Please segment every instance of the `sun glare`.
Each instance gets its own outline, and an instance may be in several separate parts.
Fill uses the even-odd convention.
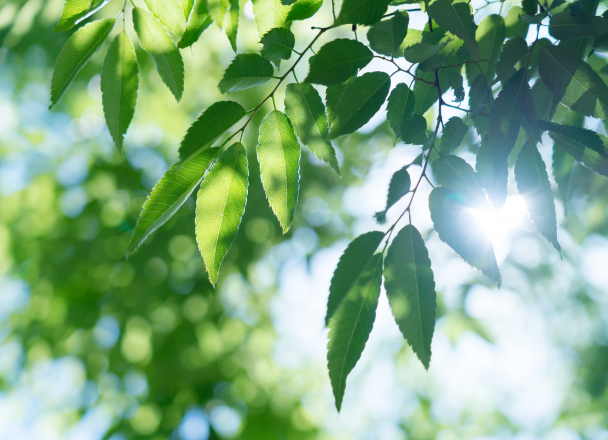
[[[478,222],[481,228],[489,235],[493,242],[498,242],[506,239],[510,231],[517,227],[521,222],[525,214],[525,201],[520,195],[515,196],[509,196],[501,209],[493,209],[495,208],[473,210],[473,215]]]

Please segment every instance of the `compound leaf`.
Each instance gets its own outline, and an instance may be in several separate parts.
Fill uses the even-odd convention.
[[[429,206],[434,227],[438,234],[440,239],[447,244],[468,263],[479,270],[500,287],[501,283],[501,276],[496,260],[491,240],[479,226],[470,210],[470,206],[464,198],[448,188],[439,187],[433,189],[429,197]]]
[[[157,69],[161,78],[178,101],[181,99],[184,88],[184,65],[182,57],[169,34],[158,19],[150,13],[140,8],[134,7],[133,14],[134,26],[139,39],[141,47],[153,57],[156,63]]]
[[[399,231],[388,250],[384,266],[385,287],[392,313],[404,337],[428,371],[431,355],[431,344],[434,331],[436,316],[436,295],[434,277],[427,249],[424,241],[418,230],[413,225],[408,225]]]
[[[330,290],[327,307],[327,313],[325,319],[325,323],[327,326],[342,302],[355,286],[363,284],[359,281],[367,266],[369,266],[375,252],[384,237],[384,233],[377,231],[372,231],[359,236],[350,243],[342,255],[334,272],[330,285]]]
[[[245,109],[238,103],[231,101],[221,101],[213,104],[203,112],[195,122],[190,127],[181,143],[179,150],[179,154],[181,162],[186,162],[191,158],[200,154],[200,152],[210,147],[215,140],[219,137],[227,130],[239,121],[246,113]]]
[[[515,164],[515,178],[519,192],[526,201],[526,206],[530,219],[538,230],[558,251],[562,251],[557,239],[557,226],[555,205],[550,183],[545,164],[537,148],[532,142],[528,141],[522,147]]]
[[[310,84],[298,83],[292,83],[286,86],[285,97],[285,111],[300,141],[305,145],[320,159],[327,163],[339,174],[340,174],[336,153],[330,142],[325,140],[328,133],[328,126],[326,113],[324,104],[317,90]]]
[[[342,97],[337,106],[336,111],[335,120],[333,124],[327,140],[331,140],[343,135],[349,134],[360,128],[370,120],[377,112],[385,101],[390,89],[390,79],[389,75],[383,72],[369,72],[360,77],[355,78],[351,84],[347,85]]]
[[[219,84],[219,88],[222,93],[231,93],[241,91],[267,82],[273,75],[274,70],[271,63],[258,54],[238,54],[226,70],[222,79]]]
[[[220,265],[234,241],[240,225],[246,204],[248,185],[248,167],[246,149],[241,143],[235,143],[222,154],[206,174],[198,193],[196,205],[195,229],[198,246],[208,272],[211,284],[215,287],[218,277]]]
[[[320,84],[328,86],[339,84],[348,79],[356,74],[358,70],[363,68],[372,60],[373,54],[366,46],[359,42],[348,39],[336,39],[326,44],[319,50],[317,54],[311,57],[309,61],[310,65],[310,72],[304,82]]]
[[[151,193],[144,204],[136,225],[133,235],[127,248],[127,257],[134,253],[145,240],[172,217],[188,198],[203,178],[208,168],[219,152],[220,148],[211,148],[192,158],[181,166],[178,162],[170,168],[153,188]]]
[[[67,41],[63,47],[57,58],[53,72],[51,84],[51,108],[56,104],[75,79],[76,76],[93,55],[100,48],[112,29],[115,23],[115,19],[105,19],[92,22],[77,30]]]
[[[123,30],[115,39],[111,45],[105,58],[101,75],[101,85],[103,109],[108,128],[117,148],[120,154],[123,144],[123,138],[132,120],[136,105],[139,81],[138,75],[139,71],[134,47],[127,33]]]
[[[274,110],[267,114],[260,126],[259,142],[256,149],[261,171],[261,177],[265,192],[270,205],[281,225],[284,234],[288,231],[293,220],[299,193],[299,175],[300,147],[290,122],[286,115],[281,112]]]

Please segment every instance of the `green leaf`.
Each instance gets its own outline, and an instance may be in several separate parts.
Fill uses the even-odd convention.
[[[405,144],[422,145],[426,143],[428,139],[426,133],[427,126],[427,122],[425,118],[421,115],[415,113],[413,114],[409,124],[402,129],[401,138]]]
[[[523,146],[518,156],[515,166],[515,178],[519,192],[524,198],[529,217],[539,232],[559,251],[562,251],[557,239],[557,226],[555,206],[550,183],[545,164],[537,148],[532,142],[528,141]]]
[[[182,7],[186,21],[187,21],[190,15],[194,5],[194,0],[179,0],[180,4]]]
[[[190,127],[181,143],[179,150],[180,161],[184,163],[208,148],[227,130],[239,121],[246,113],[245,109],[238,103],[231,101],[221,101],[213,104],[203,112],[195,122]]]
[[[408,225],[399,231],[388,250],[385,262],[384,272],[386,292],[393,315],[404,337],[428,371],[431,355],[431,344],[435,325],[437,304],[434,277],[427,249],[424,241],[418,230],[413,225]]]
[[[490,108],[493,103],[493,96],[491,88],[485,75],[479,74],[471,84],[469,92],[469,107],[474,113],[471,114],[472,119],[477,132],[480,136],[486,136],[489,132],[489,118]]]
[[[399,83],[393,90],[388,98],[387,111],[387,118],[396,136],[401,137],[403,132],[410,123],[413,113],[415,105],[415,97],[411,89],[404,83]]]
[[[510,9],[505,18],[506,36],[508,38],[513,38],[517,36],[526,37],[529,29],[529,24],[521,22],[518,17],[525,14],[522,8],[515,6]]]
[[[515,73],[509,80],[499,94],[494,103],[490,116],[490,137],[494,166],[494,177],[503,176],[504,169],[508,169],[508,157],[514,146],[519,133],[522,116],[522,105],[528,101],[522,97],[527,91],[531,94],[527,80],[526,69],[524,68]],[[494,199],[493,202],[498,206],[502,206],[505,200],[500,200]]]
[[[353,82],[356,77],[351,77],[346,81],[342,83],[336,85],[328,86],[326,89],[326,97],[327,115],[329,128],[331,128],[335,119],[336,112],[337,106],[339,102],[342,97],[347,85]]]
[[[375,254],[364,269],[362,274],[338,308],[329,326],[328,345],[328,352],[327,356],[329,375],[335,398],[336,409],[340,412],[346,385],[346,379],[360,358],[370,334],[374,323],[382,279],[382,254]]]
[[[384,224],[386,221],[386,212],[405,195],[410,191],[411,180],[406,166],[394,173],[391,179],[388,190],[386,206],[384,210],[375,213],[374,217],[379,224]]]
[[[429,72],[433,71],[433,72],[443,66],[452,54],[450,53],[441,52],[428,58],[419,63],[417,70],[420,71]]]
[[[126,252],[127,257],[134,253],[145,240],[172,217],[188,198],[202,179],[210,165],[219,153],[220,148],[212,148],[203,152],[186,162],[182,167],[180,163],[174,164],[155,185],[143,206],[134,231]]]
[[[299,173],[300,147],[290,122],[286,115],[281,112],[274,110],[267,114],[260,126],[260,131],[258,145],[256,149],[258,161],[261,169],[261,177],[265,192],[270,205],[281,225],[284,234],[288,231],[293,220],[299,193]]]
[[[293,126],[294,130],[301,142],[307,146],[317,157],[327,163],[339,174],[340,174],[336,153],[330,142],[324,140],[328,133],[328,126],[326,113],[324,104],[317,90],[310,84],[297,83],[292,83],[287,85],[285,93],[285,111]]]
[[[499,61],[495,64],[496,72],[502,83],[506,83],[511,76],[515,73],[515,66],[524,56],[528,54],[528,47],[524,38],[520,36],[517,36],[506,41],[503,46]]]
[[[474,218],[467,202],[461,196],[447,188],[438,187],[433,189],[429,197],[429,206],[434,227],[438,234],[440,239],[447,244],[468,263],[479,270],[500,287],[501,283],[501,277],[494,253],[492,242]]]
[[[209,275],[210,282],[214,287],[217,281],[221,263],[228,252],[237,234],[245,208],[248,188],[248,167],[246,149],[241,143],[235,143],[220,156],[205,176],[198,193],[196,205],[196,215],[195,219],[197,243]]]
[[[433,33],[409,28],[405,39],[394,56],[403,56],[408,61],[414,64],[423,61],[436,54],[446,46],[446,43],[440,43],[444,33],[438,31]]]
[[[68,39],[58,56],[55,65],[51,85],[51,107],[55,105],[72,83],[76,76],[93,55],[101,46],[114,26],[115,19],[104,19],[102,20],[94,21],[79,29]]]
[[[606,155],[606,149],[603,141],[603,137],[594,131],[578,127],[562,124],[558,124],[547,121],[539,121],[539,125],[541,129],[555,133],[577,141],[597,152],[602,155]]]
[[[210,15],[212,19],[220,28],[224,28],[224,22],[231,4],[231,0],[206,0],[206,5]]]
[[[232,48],[235,53],[237,52],[237,37],[240,11],[239,0],[231,0],[231,6],[227,14],[226,20],[224,22],[224,30],[228,38]]]
[[[429,15],[436,23],[449,31],[464,41],[464,42],[470,49],[475,59],[479,60],[480,56],[478,44],[475,38],[475,24],[469,3],[454,3],[450,0],[425,0],[426,5],[426,9]]]
[[[522,7],[524,11],[528,16],[535,16],[538,10],[538,0],[522,0]]]
[[[141,47],[153,57],[156,63],[157,69],[161,78],[178,101],[181,99],[184,88],[184,66],[182,58],[171,37],[160,22],[150,13],[140,8],[134,7],[133,12],[134,26],[139,39]]]
[[[392,0],[343,0],[342,3],[340,12],[335,23],[336,25],[349,24],[357,24],[371,26],[381,19],[386,12],[391,1]]]
[[[467,76],[472,81],[481,71],[488,79],[493,79],[495,72],[494,64],[498,61],[502,45],[506,35],[506,29],[504,19],[499,15],[492,14],[483,19],[477,28],[476,33],[476,38],[479,48],[479,58],[488,60],[491,62],[480,62],[476,65],[472,64],[466,64]]]
[[[469,128],[459,117],[451,117],[444,127],[438,152],[440,156],[447,156],[461,144]]]
[[[549,32],[552,37],[562,40],[572,40],[582,38],[596,38],[608,31],[608,19],[602,17],[585,15],[581,17],[571,15],[571,11],[564,11],[552,15],[549,27]]]
[[[409,16],[406,11],[398,12],[390,19],[379,22],[369,29],[367,36],[371,49],[378,53],[389,56],[395,54],[404,40],[408,31]]]
[[[137,101],[139,80],[138,75],[139,71],[134,47],[127,33],[123,30],[115,39],[111,45],[105,58],[101,75],[101,85],[103,109],[108,128],[117,148],[120,154],[123,144],[123,138],[132,120]]]
[[[564,210],[567,214],[567,209],[569,204],[570,186],[570,179],[574,162],[574,158],[568,154],[561,148],[560,148],[555,144],[553,145],[552,168],[552,173],[557,184],[558,192],[564,204]]]
[[[435,72],[419,72],[417,69],[416,74],[417,78],[421,78],[427,82],[415,81],[413,89],[416,101],[414,112],[421,115],[431,108],[434,103],[438,101],[438,94],[437,87],[434,83],[435,79]],[[455,68],[443,68],[438,72],[440,87],[443,96],[448,91],[449,87],[447,79],[451,72],[460,72],[461,68],[460,66]]]
[[[373,54],[366,46],[359,42],[348,39],[336,39],[324,45],[317,53],[309,59],[310,67],[310,71],[305,82],[320,84],[328,86],[339,84],[356,74],[358,70],[363,68],[372,60]]]
[[[253,10],[259,37],[261,37],[267,33],[270,29],[281,27],[290,27],[291,23],[287,19],[290,8],[289,6],[284,6],[280,0],[253,0]]]
[[[468,201],[471,205],[484,208],[488,207],[486,197],[477,175],[471,166],[464,160],[457,156],[450,155],[434,160],[431,165],[435,179],[440,185],[453,191]]]
[[[463,78],[461,74],[454,72],[450,72],[447,76],[447,82],[449,87],[453,89],[455,97],[454,102],[462,102],[465,97],[465,93],[463,83]]]
[[[219,88],[222,93],[231,93],[241,91],[267,82],[273,75],[274,71],[271,63],[258,54],[238,54],[226,70],[222,79],[219,84]]]
[[[144,0],[150,11],[173,33],[178,36],[182,36],[186,28],[186,19],[183,7],[179,0]]]
[[[587,116],[592,116],[603,119],[608,119],[608,87],[596,72],[585,62],[577,58],[561,47],[551,46],[543,46],[539,54],[539,72],[543,81],[558,100],[571,109]]]
[[[206,4],[206,0],[195,0],[192,10],[189,16],[186,28],[184,33],[178,44],[178,48],[185,48],[190,46],[199,40],[201,34],[210,26],[213,21],[209,14]]]
[[[308,19],[316,14],[319,10],[323,4],[323,0],[299,0],[292,4],[291,8],[287,16],[286,21],[289,22]]]
[[[59,21],[53,30],[53,33],[63,32],[70,29],[90,16],[106,5],[111,0],[66,0],[63,7]]]
[[[276,28],[271,30],[261,38],[261,43],[263,46],[261,53],[262,56],[269,61],[271,61],[278,67],[281,60],[288,60],[291,56],[295,43],[295,37],[289,29],[281,28]]]
[[[357,130],[367,123],[377,112],[381,107],[385,101],[390,89],[390,79],[389,75],[383,72],[369,72],[360,77],[355,78],[353,82],[347,86],[341,99],[338,103],[336,110],[335,122],[333,124],[327,140],[331,140],[343,135],[349,134]]]
[[[507,196],[508,168],[502,167],[497,170],[494,169],[494,151],[489,144],[489,137],[485,136],[482,140],[480,147],[478,149],[476,159],[476,172],[479,180],[488,195],[492,205],[496,208],[502,207]]]
[[[343,301],[349,294],[354,289],[363,284],[360,279],[368,266],[369,268],[375,252],[384,237],[384,233],[377,231],[373,231],[361,235],[351,242],[346,249],[340,259],[334,272],[330,285],[330,290],[327,307],[327,313],[325,319],[325,325],[327,326]]]
[[[535,103],[537,114],[537,118],[540,119],[550,120],[553,118],[559,102],[549,90],[542,80],[537,80],[532,88],[532,92]]]
[[[588,168],[596,172],[605,176],[608,176],[608,160],[605,155],[603,155],[595,151],[574,139],[569,138],[555,133],[550,133],[549,135],[555,143],[575,159]]]

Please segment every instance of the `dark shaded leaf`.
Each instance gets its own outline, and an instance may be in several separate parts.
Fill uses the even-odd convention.
[[[379,22],[369,29],[367,36],[371,49],[378,53],[385,55],[390,56],[396,53],[403,41],[408,31],[409,15],[405,12],[396,12],[394,16],[390,19]]]
[[[260,55],[256,54],[238,54],[226,70],[222,79],[219,84],[219,88],[222,93],[231,93],[241,91],[267,82],[273,75],[274,71],[271,63]]]
[[[461,144],[469,128],[459,117],[453,117],[448,120],[443,129],[440,146],[437,150],[440,156],[447,156]]]
[[[295,37],[289,29],[281,28],[276,28],[271,30],[261,38],[261,43],[263,46],[261,53],[262,56],[269,61],[272,61],[278,68],[281,60],[288,60],[291,56],[295,43]]]
[[[386,212],[405,195],[410,191],[411,180],[406,166],[394,173],[391,179],[388,190],[386,206],[384,210],[375,213],[374,217],[379,224],[384,224],[386,220]]]
[[[562,40],[572,40],[582,38],[596,38],[608,31],[608,19],[601,17],[585,15],[581,17],[571,15],[570,11],[564,11],[552,15],[549,27],[549,32],[552,37]]]
[[[366,46],[359,42],[348,39],[336,39],[326,44],[319,50],[317,54],[311,57],[309,61],[310,65],[310,71],[305,81],[309,83],[315,83],[329,86],[339,84],[356,74],[358,70],[366,66],[373,59],[373,54]]]
[[[391,127],[397,137],[401,137],[403,132],[410,122],[415,106],[415,98],[413,93],[406,84],[400,82],[391,92],[388,99],[387,110],[387,117]]]
[[[340,12],[336,20],[336,25],[347,24],[373,25],[382,18],[382,17],[386,12],[391,0],[343,0],[342,3]]]

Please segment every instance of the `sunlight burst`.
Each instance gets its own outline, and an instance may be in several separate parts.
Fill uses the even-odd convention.
[[[503,240],[508,236],[510,231],[516,228],[521,222],[525,214],[525,201],[520,195],[515,196],[509,196],[501,209],[487,208],[489,209],[478,209],[472,210],[472,214],[479,224],[482,229],[490,236],[493,242],[497,242]]]

